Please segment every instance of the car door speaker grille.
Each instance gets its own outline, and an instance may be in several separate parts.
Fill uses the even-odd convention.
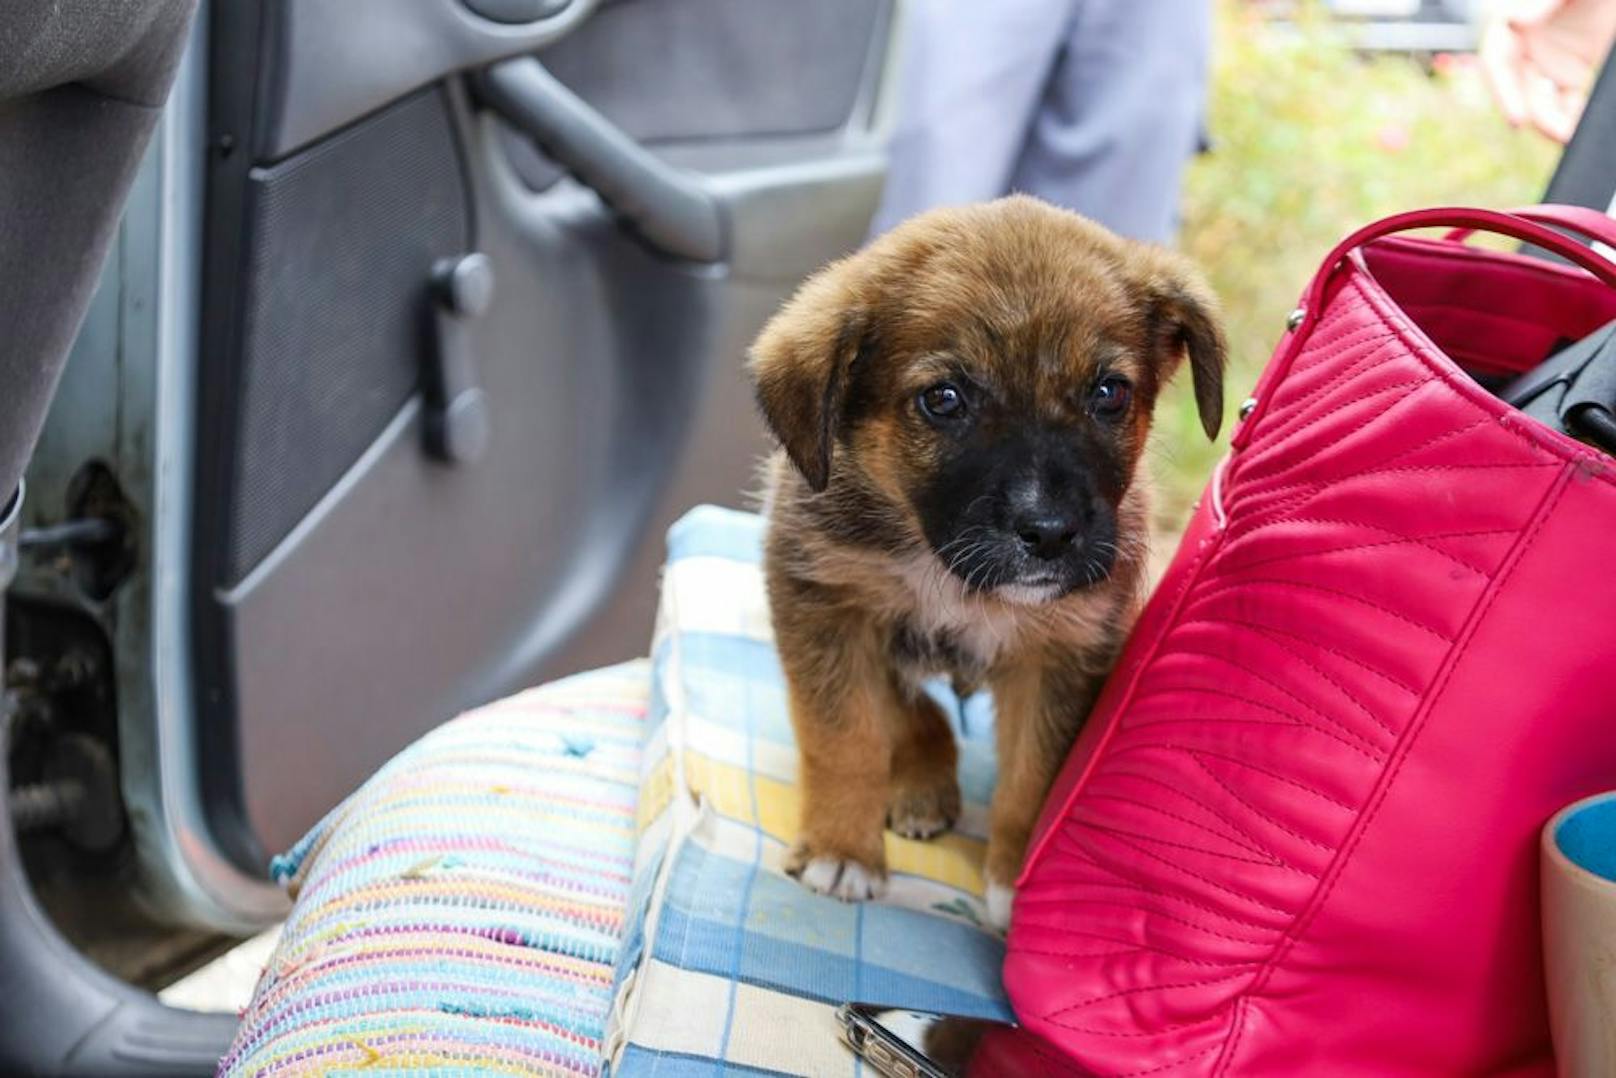
[[[221,584],[236,584],[269,554],[376,439],[419,385],[424,293],[435,259],[470,250],[472,223],[457,142],[444,93],[436,87],[412,96],[285,161],[253,169],[248,176],[235,425],[221,440],[229,460],[227,557]]]

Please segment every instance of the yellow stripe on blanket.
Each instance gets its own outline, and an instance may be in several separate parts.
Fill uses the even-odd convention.
[[[712,758],[692,749],[684,753],[684,772],[691,791],[727,819],[760,829],[766,836],[784,845],[795,840],[800,809],[800,795],[797,787]],[[981,897],[985,887],[983,872],[985,842],[952,831],[926,841],[907,839],[888,831],[884,834],[888,869],[895,873],[917,876]],[[664,763],[671,771],[671,760]]]

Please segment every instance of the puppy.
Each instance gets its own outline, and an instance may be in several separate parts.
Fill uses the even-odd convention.
[[[800,754],[801,833],[786,865],[807,887],[851,901],[878,895],[886,884],[883,825],[906,837],[929,838],[950,827],[960,811],[953,732],[921,683],[936,674],[991,689],[995,702],[999,780],[991,802],[986,868],[990,918],[1004,927],[1024,851],[1041,804],[1120,647],[1141,596],[1149,516],[1147,487],[1138,474],[1158,391],[1187,353],[1200,417],[1209,438],[1221,425],[1225,341],[1209,288],[1187,262],[1168,252],[1123,240],[1084,218],[1024,196],[921,215],[810,278],[763,330],[748,359],[758,402],[782,449],[766,463],[766,586]]]

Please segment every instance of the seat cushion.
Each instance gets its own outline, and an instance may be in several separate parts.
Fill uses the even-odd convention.
[[[649,672],[643,660],[570,678],[469,713],[434,731],[396,757],[271,868],[298,898],[276,950],[264,970],[221,1074],[249,1076],[419,1070],[471,1073],[592,1075],[598,1073],[627,899]]]
[[[398,756],[273,867],[298,896],[284,935],[260,983],[224,1072],[245,1075],[444,1068],[458,1073],[671,1075],[720,1071],[852,1076],[860,1067],[839,1043],[833,1008],[849,999],[1007,1019],[1001,988],[1002,941],[985,927],[982,864],[992,769],[990,704],[937,690],[960,735],[964,813],[954,832],[927,843],[886,836],[892,882],[884,901],[853,906],[810,893],[782,874],[779,864],[797,826],[796,757],[759,569],[763,522],[753,515],[703,507],[672,528],[652,659],[566,679],[458,718]]]

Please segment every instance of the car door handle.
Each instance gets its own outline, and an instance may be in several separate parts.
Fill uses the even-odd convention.
[[[485,254],[474,252],[460,257],[441,259],[433,268],[429,302],[432,331],[425,358],[423,385],[426,411],[425,432],[428,451],[444,462],[462,464],[476,463],[485,455],[491,435],[487,396],[479,384],[469,323],[484,314],[492,302],[494,285],[492,264]]]
[[[651,246],[669,255],[696,262],[719,262],[726,254],[726,232],[719,203],[697,178],[660,160],[555,78],[532,56],[503,61],[486,69],[477,82],[480,100],[534,141],[572,175],[590,188]]]

